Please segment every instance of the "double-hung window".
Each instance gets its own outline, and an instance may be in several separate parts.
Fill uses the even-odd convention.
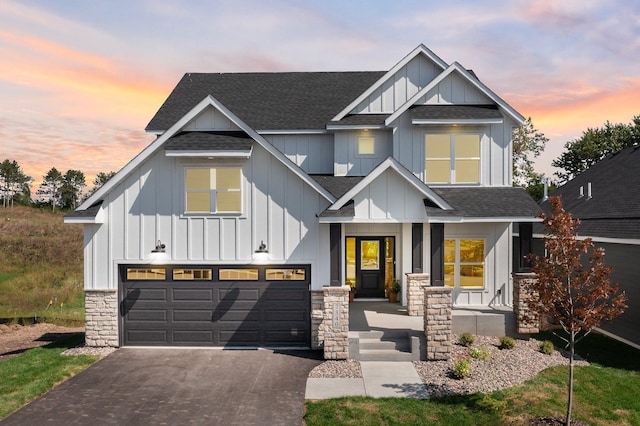
[[[480,183],[480,134],[426,134],[425,139],[425,182],[435,184],[460,183],[470,183],[475,184]]]
[[[242,213],[242,172],[240,168],[226,167],[211,168],[209,167],[191,167],[185,169],[186,205],[186,213]]]
[[[458,287],[462,289],[476,288],[484,288],[485,256],[485,240],[481,239],[445,239],[444,243],[444,277],[445,285],[453,287]]]

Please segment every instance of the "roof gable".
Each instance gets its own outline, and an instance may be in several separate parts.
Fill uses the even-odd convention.
[[[501,110],[519,124],[524,124],[524,117],[492,91],[458,63],[454,62],[445,70],[428,84],[385,120],[385,125],[389,125],[410,108],[415,105],[425,103],[427,99],[427,95],[435,89],[443,82],[452,75],[455,74],[462,78],[461,80],[477,90],[489,100],[497,105]]]
[[[407,72],[407,68],[411,63],[418,64],[418,58],[425,58],[430,63],[440,70],[444,70],[447,66],[445,62],[422,44],[421,44],[413,50],[373,84],[363,92],[354,100],[337,114],[333,117],[331,121],[339,121],[349,114],[353,113],[362,112],[362,104],[377,91],[382,91],[384,85],[392,85],[397,75],[402,71]],[[379,111],[366,111],[369,112],[384,112],[381,107]],[[396,100],[394,95],[392,103]],[[381,92],[379,96],[383,96]]]
[[[405,180],[406,184],[412,186],[439,207],[446,210],[452,209],[443,199],[412,173],[392,157],[389,157],[375,168],[365,177],[358,182],[346,192],[327,209],[331,211],[338,210],[384,173],[388,170],[393,170]]]
[[[79,206],[77,210],[85,210],[101,199],[153,154],[158,150],[172,137],[177,134],[190,122],[208,107],[213,106],[225,116],[236,126],[264,148],[281,162],[295,174],[312,187],[321,195],[332,203],[336,198],[314,180],[272,145],[216,99],[212,96],[208,95],[186,114],[122,168],[114,177],[107,182]]]

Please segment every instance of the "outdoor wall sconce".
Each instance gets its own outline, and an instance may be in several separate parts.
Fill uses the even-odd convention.
[[[165,253],[165,244],[164,244],[159,240],[157,240],[155,248],[151,250],[151,253]]]
[[[266,246],[263,241],[262,239],[261,242],[258,248],[254,253],[254,262],[257,263],[263,263],[267,261],[268,259],[268,255],[269,253]]]

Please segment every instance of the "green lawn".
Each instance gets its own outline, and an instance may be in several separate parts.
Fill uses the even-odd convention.
[[[84,334],[79,334],[45,346],[28,350],[22,354],[4,361],[0,361],[0,419],[5,417],[32,400],[45,393],[57,384],[85,369],[99,358],[95,356],[60,356],[62,352],[69,348],[74,347],[84,342]]]
[[[430,399],[422,401],[398,398],[385,398],[381,399],[354,397],[307,402],[305,420],[307,425],[492,425],[527,424],[529,419],[537,417],[564,417],[567,398],[568,367],[562,366],[548,369],[522,385],[506,390],[493,393]],[[593,335],[586,338],[578,347],[578,352],[592,363],[591,367],[575,367],[573,417],[593,425],[640,425],[640,351],[600,335]],[[550,338],[545,334],[537,338]]]

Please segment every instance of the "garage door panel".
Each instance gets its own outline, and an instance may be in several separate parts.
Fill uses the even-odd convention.
[[[127,337],[128,341],[133,342],[138,345],[153,344],[166,344],[168,343],[166,330],[153,330],[145,329],[143,330],[128,330],[126,338]]]
[[[225,288],[218,288],[218,300],[223,301],[227,300],[234,301],[246,301],[257,302],[260,298],[260,289],[242,288],[233,288],[229,289]]]
[[[138,309],[130,311],[128,319],[133,322],[140,321],[153,321],[166,322],[167,318],[167,312],[164,310],[155,310]]]
[[[282,289],[276,288],[270,288],[266,295],[266,300],[275,302],[282,301],[301,301],[306,300],[308,291],[308,289],[300,289],[286,288]]]
[[[304,310],[270,310],[266,312],[266,321],[288,321],[286,322],[294,321],[298,321],[305,324],[308,312]]]
[[[146,301],[167,301],[167,289],[161,288],[134,288],[128,291],[128,299],[141,302]]]
[[[213,340],[213,332],[209,330],[174,330],[172,335],[174,343],[178,344],[193,345],[212,342]]]
[[[197,321],[204,322],[208,322],[212,321],[213,314],[213,310],[183,310],[173,309],[172,312],[172,318],[173,322],[192,322]]]
[[[173,289],[172,294],[172,300],[177,301],[193,301],[204,302],[213,300],[213,289]]]
[[[128,280],[127,274],[120,274],[123,299],[121,305],[123,345],[219,346],[245,346],[250,347],[267,346],[308,347],[310,343],[310,297],[308,281],[236,281],[192,280],[188,281]],[[154,266],[152,268],[166,268],[166,277],[172,277],[171,268],[186,268],[182,266]],[[191,266],[187,268],[212,268],[211,266]],[[309,266],[301,266],[307,270],[306,277],[310,276]],[[265,276],[261,269],[260,278]]]

